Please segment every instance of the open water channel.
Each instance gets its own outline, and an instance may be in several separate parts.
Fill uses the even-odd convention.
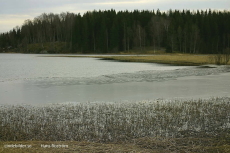
[[[230,96],[230,70],[229,66],[180,66],[176,66],[148,63],[138,63],[101,60],[95,58],[73,57],[54,57],[50,55],[45,55],[46,57],[40,55],[30,54],[0,54],[0,104],[22,104],[41,105],[53,103],[80,102],[110,102],[133,101],[164,99],[191,99]]]

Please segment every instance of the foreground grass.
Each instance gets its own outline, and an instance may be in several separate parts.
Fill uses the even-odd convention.
[[[214,99],[202,100],[176,101],[145,101],[133,103],[90,103],[68,104],[61,104],[39,107],[20,105],[13,106],[11,105],[2,105],[0,108],[0,151],[7,152],[12,152],[25,151],[32,152],[36,150],[38,152],[56,152],[57,148],[40,148],[40,144],[61,144],[68,145],[68,148],[58,148],[59,152],[70,152],[74,151],[79,152],[127,152],[131,151],[142,152],[202,152],[206,151],[211,152],[228,152],[230,148],[230,98],[212,98]],[[33,148],[3,148],[7,144],[16,144],[30,144],[34,146]]]
[[[27,153],[34,152],[44,153],[55,152],[80,152],[85,153],[98,152],[135,152],[146,153],[150,152],[154,153],[185,152],[201,152],[218,153],[216,152],[223,153],[230,153],[230,144],[229,140],[225,139],[209,138],[169,138],[160,138],[144,137],[146,138],[141,138],[130,141],[115,143],[100,143],[96,142],[78,141],[16,141],[18,142],[12,141],[8,141],[0,142],[0,152],[5,153],[22,153],[29,152]],[[4,146],[11,145],[16,144],[31,145],[31,148],[8,148]],[[40,145],[54,145],[64,145],[69,147],[61,148],[44,148]]]

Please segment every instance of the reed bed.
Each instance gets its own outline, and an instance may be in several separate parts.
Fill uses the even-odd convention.
[[[184,101],[180,100],[164,100],[118,103],[87,103],[65,104],[55,104],[44,106],[14,105],[0,105],[0,141],[25,141],[29,140],[46,141],[80,141],[103,142],[115,142],[128,141],[134,139],[146,137],[163,137],[168,138],[201,137],[225,136],[230,134],[230,98],[227,97],[217,98]]]
[[[212,59],[215,58],[216,55],[201,55],[183,54],[164,54],[160,55],[150,55],[148,56],[142,55],[118,56],[101,56],[100,58],[107,60],[116,60],[126,62],[143,62],[152,63],[169,64],[178,65],[191,66],[195,66],[209,64],[216,64],[216,61]],[[226,65],[229,65],[230,63],[229,61]],[[97,56],[94,57],[98,58]]]

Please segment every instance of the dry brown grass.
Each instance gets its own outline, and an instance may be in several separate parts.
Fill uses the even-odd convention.
[[[4,152],[8,153],[15,152],[214,152],[230,152],[230,139],[229,118],[230,98],[214,98],[205,100],[175,101],[143,101],[135,103],[114,103],[108,104],[94,103],[87,103],[75,105],[70,104],[66,105],[61,104],[41,107],[24,106],[6,106],[2,105],[0,108],[0,126],[0,152]],[[32,148],[5,148],[4,145],[11,145],[13,144],[32,145]],[[41,148],[41,144],[48,145],[54,144],[59,145],[68,145],[68,148]]]
[[[182,54],[163,54],[161,55],[143,56],[144,55],[126,56],[103,56],[98,58],[100,58],[110,60],[117,60],[127,62],[139,62],[156,63],[166,64],[181,65],[198,65],[211,64],[215,64],[214,61],[211,61],[210,58],[211,55],[200,55]]]
[[[52,153],[63,152],[68,153],[73,152],[90,153],[92,152],[97,153],[110,152],[115,153],[119,152],[121,153],[125,152],[148,153],[163,153],[168,152],[166,153],[175,152],[210,152],[217,153],[215,152],[224,153],[228,153],[230,150],[230,144],[226,140],[222,140],[217,138],[177,138],[172,139],[158,138],[144,137],[146,138],[141,138],[132,140],[127,142],[111,143],[100,143],[81,141],[15,141],[10,141],[0,142],[0,152],[3,153],[32,153],[30,152],[37,153],[47,153],[54,152]],[[32,145],[32,148],[5,148],[4,145],[9,145],[14,144]],[[58,145],[62,144],[64,145],[68,145],[68,148],[42,148],[40,144],[47,145],[51,145],[53,144]]]
[[[151,53],[139,55],[135,53],[129,53],[129,55],[122,53],[120,54],[115,54],[118,56],[104,55],[103,56],[97,55],[98,56],[88,55],[83,56],[75,55],[67,55],[43,56],[44,57],[90,57],[99,58],[105,60],[115,60],[125,62],[141,62],[150,63],[169,64],[183,66],[195,66],[209,64],[218,64],[216,60],[214,59],[218,56],[216,55],[211,55],[205,54],[207,55],[201,54],[180,54],[176,53],[168,54],[164,53],[152,55]],[[230,65],[230,61],[226,64],[229,65]]]
[[[27,153],[36,152],[36,153],[63,152],[67,153],[74,152],[89,153],[93,152],[95,153],[110,152],[138,152],[142,153],[149,152],[153,152],[153,150],[151,149],[146,149],[130,143],[121,144],[123,143],[117,144],[107,143],[99,143],[80,141],[82,142],[76,141],[64,141],[60,142],[48,141],[20,141],[14,142],[10,141],[12,142],[1,142],[0,145],[0,152],[9,153],[22,153],[29,152]],[[32,147],[30,148],[5,148],[4,145],[8,144],[17,144],[32,145]],[[43,148],[42,149],[41,144],[49,145],[56,144],[61,144],[68,145],[68,148]]]

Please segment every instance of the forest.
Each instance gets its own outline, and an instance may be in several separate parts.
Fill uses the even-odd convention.
[[[81,54],[92,53],[96,54],[103,53],[119,53],[121,52],[128,53],[135,50],[141,53],[149,49],[155,51],[164,49],[163,50],[169,53],[175,52],[180,53],[203,54],[210,54],[223,53],[230,50],[230,11],[199,10],[195,11],[185,10],[171,10],[164,12],[157,10],[156,11],[152,10],[116,11],[112,9],[103,11],[99,10],[89,11],[83,14],[84,15],[65,12],[59,14],[49,13],[50,14],[44,13],[36,17],[32,20],[25,20],[22,26],[18,26],[7,32],[0,34],[0,52],[8,52],[10,51],[22,53],[83,53]]]

